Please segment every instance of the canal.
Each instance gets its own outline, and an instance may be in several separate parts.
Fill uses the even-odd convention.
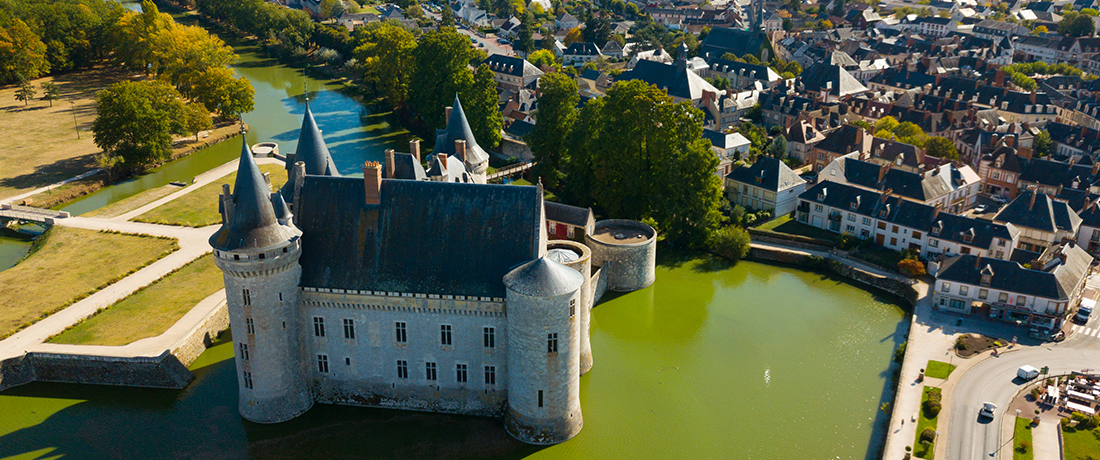
[[[243,421],[237,413],[237,387],[231,342],[224,337],[192,366],[198,379],[182,391],[41,384],[13,388],[0,395],[0,458],[247,458],[613,458],[874,459],[885,435],[884,403],[892,397],[891,351],[907,334],[904,310],[891,300],[814,273],[748,262],[731,265],[710,257],[663,249],[654,286],[606,300],[594,309],[592,327],[594,369],[580,380],[584,427],[575,439],[547,448],[528,447],[509,438],[498,420],[399,411],[318,405],[298,419],[279,425],[258,425]]]

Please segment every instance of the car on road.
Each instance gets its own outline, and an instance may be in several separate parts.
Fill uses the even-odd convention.
[[[983,213],[987,211],[988,210],[988,206],[984,204],[979,204],[974,208],[975,212],[979,213]]]
[[[1039,375],[1039,369],[1029,365],[1024,365],[1019,368],[1016,376],[1024,380],[1029,380],[1033,379]]]
[[[1093,309],[1091,305],[1086,305],[1085,301],[1083,301],[1079,308],[1077,312],[1073,318],[1073,321],[1080,324],[1086,324],[1088,321],[1090,316]]]
[[[1007,199],[999,195],[991,195],[990,199],[995,202],[1003,204],[1007,202]]]
[[[979,417],[987,417],[991,419],[994,417],[994,413],[998,407],[994,403],[990,402],[985,402],[979,412]]]

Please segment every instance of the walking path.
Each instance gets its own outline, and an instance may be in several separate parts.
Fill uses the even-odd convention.
[[[1061,453],[1059,447],[1057,428],[1057,422],[1045,421],[1033,429],[1033,438],[1034,460],[1061,460]]]
[[[121,221],[128,221],[171,201],[183,196],[196,190],[203,186],[216,181],[237,170],[239,161],[238,159],[226,163],[203,173],[195,177],[194,182],[178,191],[133,210],[120,215],[110,220]],[[258,164],[285,164],[282,160],[264,157],[255,158]]]

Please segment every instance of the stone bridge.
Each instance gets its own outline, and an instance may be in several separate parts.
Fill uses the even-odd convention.
[[[6,225],[10,222],[36,222],[50,225],[54,224],[57,219],[62,219],[70,217],[70,212],[52,210],[32,207],[8,204],[0,204],[0,224]]]

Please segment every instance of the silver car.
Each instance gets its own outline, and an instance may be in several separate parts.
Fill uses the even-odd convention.
[[[997,407],[994,403],[989,402],[985,402],[979,412],[979,417],[987,417],[991,419],[994,417],[994,413]]]

